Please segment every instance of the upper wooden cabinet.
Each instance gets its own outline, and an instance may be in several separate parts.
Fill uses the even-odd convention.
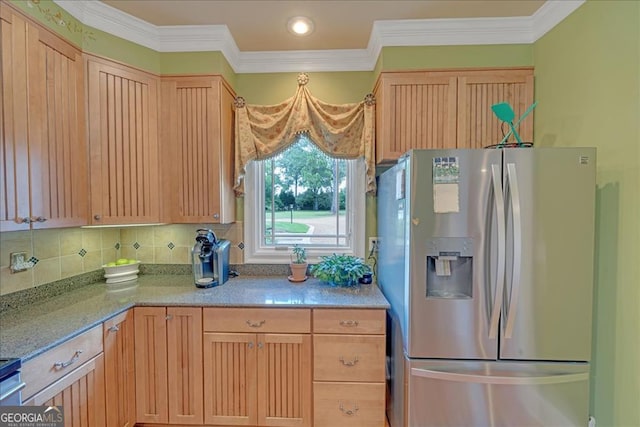
[[[234,167],[233,146],[233,100],[235,95],[221,76],[199,76],[197,77],[167,77],[162,79],[161,90],[161,123],[162,163],[167,181],[163,183],[168,211],[169,221],[175,223],[230,223],[235,221],[235,198],[233,190],[233,171]]]
[[[0,186],[0,231],[78,226],[87,224],[88,206],[84,102],[84,87],[83,64],[80,51],[47,30],[32,24],[4,3],[0,5],[0,44],[1,50],[0,73],[0,90],[2,97],[0,104],[0,133],[2,140],[0,159],[2,182]]]
[[[160,221],[160,199],[157,119],[158,91],[158,77],[114,62],[87,56],[88,126],[90,162],[91,222],[96,225],[118,224],[152,223]]]
[[[533,67],[501,69],[473,69],[440,71],[382,72],[374,90],[377,102],[376,119],[376,163],[394,163],[403,153],[411,149],[426,149],[479,148],[498,143],[508,130],[492,113],[491,105],[501,102],[508,102],[514,109],[518,119],[533,102],[534,90]],[[531,113],[517,128],[523,141],[533,142],[533,116]]]

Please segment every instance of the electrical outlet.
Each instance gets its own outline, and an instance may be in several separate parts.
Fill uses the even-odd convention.
[[[369,253],[377,253],[379,249],[379,238],[377,237],[369,237],[369,241],[368,250]]]
[[[26,252],[17,252],[13,253],[10,253],[10,269],[11,273],[15,273],[25,271],[33,265],[32,263],[27,260]]]

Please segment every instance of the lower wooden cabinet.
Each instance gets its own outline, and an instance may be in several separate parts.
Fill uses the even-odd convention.
[[[105,387],[106,423],[107,427],[132,427],[135,423],[135,383],[134,360],[134,335],[133,310],[129,310],[103,322],[103,339],[105,366]]]
[[[65,426],[92,427],[105,427],[104,356],[102,353],[90,360],[22,403],[28,405],[63,406]]]
[[[205,424],[212,425],[280,426],[285,427],[311,427],[311,356],[310,309],[265,309],[205,308],[204,313],[204,378]],[[265,331],[249,334],[248,330]]]
[[[203,424],[202,378],[202,309],[190,307],[135,307],[134,312],[135,336],[136,421],[142,423]]]

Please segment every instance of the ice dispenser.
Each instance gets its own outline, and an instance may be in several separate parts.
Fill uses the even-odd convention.
[[[472,298],[473,258],[473,238],[435,238],[427,240],[426,273],[426,298],[465,299]]]

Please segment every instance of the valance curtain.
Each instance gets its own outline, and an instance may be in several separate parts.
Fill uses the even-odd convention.
[[[375,113],[375,101],[373,95],[367,95],[364,101],[357,103],[335,105],[326,103],[312,96],[307,87],[308,77],[305,73],[298,76],[298,88],[294,96],[277,105],[245,105],[243,97],[236,98],[235,123],[235,190],[237,194],[244,194],[243,179],[246,165],[253,160],[260,160],[274,156],[296,142],[298,136],[304,133],[321,150],[332,157],[349,159],[364,158],[366,163],[367,193],[375,193],[375,161],[374,157]]]

